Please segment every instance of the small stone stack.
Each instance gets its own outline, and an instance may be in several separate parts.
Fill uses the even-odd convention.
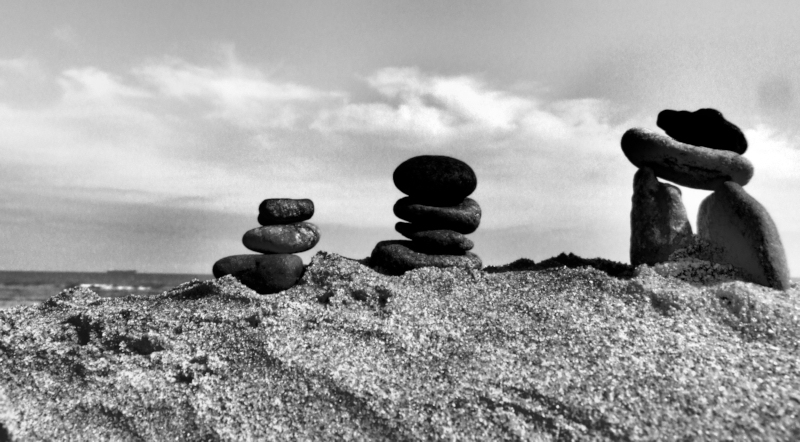
[[[747,141],[739,128],[726,120],[721,113],[713,109],[701,109],[694,112],[665,110],[658,114],[657,124],[668,136],[639,128],[630,129],[623,135],[621,143],[624,154],[639,169],[634,178],[634,191],[631,218],[631,240],[630,257],[632,265],[665,263],[674,252],[691,248],[697,241],[691,230],[678,188],[658,181],[656,177],[687,187],[714,191],[702,203],[698,214],[697,237],[711,244],[702,259],[735,267],[750,281],[781,290],[789,289],[789,274],[784,251],[775,225],[765,208],[742,189],[754,175],[753,165],[742,155],[747,149]]]
[[[398,222],[395,227],[398,232],[410,240],[381,241],[375,247],[371,255],[372,264],[391,274],[400,274],[412,269],[431,266],[438,267],[459,267],[478,270],[483,266],[480,257],[468,251],[475,245],[465,235],[473,232],[478,228],[481,217],[481,209],[477,202],[467,197],[474,191],[477,185],[477,177],[469,165],[457,159],[445,156],[424,155],[411,158],[399,165],[392,176],[397,189],[409,196],[397,201],[394,207],[394,214],[407,222]]]
[[[294,286],[302,275],[304,268],[302,259],[294,254],[312,249],[319,241],[320,234],[316,225],[305,221],[311,218],[314,212],[313,202],[308,199],[294,199],[283,198],[264,200],[259,207],[258,223],[262,225],[245,233],[242,240],[245,247],[262,254],[235,255],[220,259],[213,265],[213,273],[216,278],[231,274],[240,280],[243,284],[261,294],[268,294],[280,292]]]

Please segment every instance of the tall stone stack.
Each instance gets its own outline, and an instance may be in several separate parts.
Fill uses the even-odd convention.
[[[465,235],[473,232],[478,228],[481,217],[481,209],[477,202],[467,197],[477,188],[477,178],[471,167],[462,161],[446,156],[423,155],[411,158],[399,165],[394,172],[393,179],[397,188],[408,196],[400,199],[394,206],[394,215],[408,222],[400,222],[395,225],[396,231],[410,240],[381,241],[375,247],[371,255],[372,264],[391,274],[401,274],[409,270],[424,267],[458,267],[470,269],[480,269],[483,263],[478,256],[470,252],[474,245]]]
[[[259,207],[258,223],[262,226],[248,231],[244,235],[242,241],[245,247],[261,254],[249,254],[228,256],[217,261],[213,267],[213,273],[216,278],[231,274],[240,280],[243,284],[261,294],[268,294],[280,292],[294,286],[302,275],[304,268],[302,259],[294,254],[312,249],[319,241],[320,235],[318,228],[313,224],[306,221],[312,217],[314,212],[313,202],[308,199],[294,199],[282,198],[264,200]]]
[[[634,265],[666,262],[672,253],[691,246],[694,239],[678,187],[659,182],[658,177],[682,186],[713,191],[700,205],[696,234],[710,245],[704,258],[717,263],[733,265],[750,281],[781,290],[789,289],[789,274],[784,250],[776,227],[765,208],[743,189],[753,176],[753,166],[743,155],[747,149],[747,141],[739,128],[726,120],[721,113],[713,109],[701,109],[694,112],[666,110],[659,113],[656,124],[666,132],[667,136],[640,128],[629,129],[622,137],[621,146],[626,157],[639,169],[634,177],[634,192],[632,200],[630,261]]]

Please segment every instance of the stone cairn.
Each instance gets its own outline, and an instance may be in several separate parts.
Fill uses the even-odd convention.
[[[458,267],[470,269],[480,269],[483,263],[478,256],[470,252],[474,245],[465,235],[473,232],[478,228],[481,217],[481,209],[477,202],[467,197],[474,191],[477,185],[477,178],[470,165],[451,157],[425,155],[411,158],[399,165],[394,172],[393,181],[397,188],[408,196],[400,199],[394,206],[394,214],[407,222],[398,222],[394,229],[411,241],[400,240],[382,241],[377,244],[371,254],[371,264],[390,274],[401,274],[409,270],[424,267]]]
[[[248,231],[244,235],[242,241],[245,247],[260,254],[251,254],[228,256],[217,261],[213,267],[213,274],[217,278],[227,275],[232,275],[240,280],[243,284],[261,294],[268,294],[280,292],[294,286],[302,275],[304,268],[302,259],[294,254],[312,249],[319,241],[320,234],[316,225],[305,221],[311,218],[314,212],[313,202],[308,199],[294,199],[282,198],[264,200],[259,207],[258,223],[262,226]]]
[[[634,176],[631,218],[630,260],[632,265],[666,263],[675,252],[693,250],[684,255],[715,263],[731,265],[751,282],[782,290],[790,288],[789,273],[784,250],[776,227],[765,208],[743,189],[753,176],[753,166],[743,155],[747,148],[747,141],[739,128],[726,120],[721,113],[713,109],[701,109],[694,112],[666,110],[659,113],[656,123],[668,136],[640,128],[629,129],[623,136],[621,142],[623,153],[639,169]],[[658,177],[682,186],[713,191],[701,204],[698,215],[697,235],[693,235],[681,197],[681,191],[676,186],[659,182]]]

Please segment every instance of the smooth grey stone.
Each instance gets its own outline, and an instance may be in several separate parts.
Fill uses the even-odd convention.
[[[481,269],[483,263],[478,256],[470,252],[460,255],[435,255],[427,254],[416,251],[411,241],[381,241],[376,245],[371,254],[370,263],[373,267],[378,267],[390,274],[398,275],[410,270],[425,267],[458,267],[468,269]]]
[[[258,252],[271,254],[282,253],[299,253],[313,248],[320,241],[320,234],[318,228],[314,224],[306,222],[292,224],[263,226],[250,230],[244,234],[242,241],[245,247],[251,250]]]
[[[265,199],[259,206],[259,214],[258,221],[262,226],[281,224],[289,224],[308,220],[314,215],[314,203],[309,199],[299,199],[277,198],[275,199]]]
[[[422,204],[418,201],[408,196],[397,201],[393,209],[396,216],[411,223],[420,230],[452,230],[465,235],[473,232],[479,227],[481,216],[481,209],[477,202],[469,198],[465,199],[458,205],[443,207]]]
[[[235,255],[222,258],[215,263],[212,270],[216,279],[226,275],[232,275],[240,280],[243,284],[261,294],[267,294],[276,293],[291,288],[301,277],[304,270],[304,266],[301,258],[295,255],[287,254],[259,255],[247,254],[249,255]]]
[[[693,232],[683,203],[680,189],[675,186],[659,182],[651,168],[642,168],[634,174],[631,216],[630,262],[634,267],[643,264],[653,265],[657,263],[666,262],[674,251],[686,247],[692,242]]]
[[[402,192],[426,204],[442,206],[448,206],[457,204],[476,190],[477,178],[471,167],[461,160],[446,156],[423,155],[411,158],[400,164],[393,173],[393,180],[397,188]]]
[[[710,108],[704,108],[694,112],[684,111],[664,110],[660,112],[657,118],[657,125],[661,128],[671,137],[680,142],[693,145],[706,147],[714,149],[731,151],[740,154],[744,154],[748,147],[746,138],[740,128],[725,119],[721,112]]]
[[[726,182],[721,187],[702,201],[698,214],[698,236],[712,243],[718,250],[712,258],[714,262],[732,265],[740,270],[750,281],[780,290],[790,289],[790,275],[783,246],[776,226],[765,208],[739,185],[733,182]]]
[[[641,128],[632,128],[624,134],[621,141],[622,150],[631,163],[639,168],[650,167],[658,177],[688,187],[707,190],[714,190],[726,181],[733,181],[743,186],[749,182],[753,175],[753,165],[744,157],[733,152],[686,144],[660,134]]]
[[[464,235],[452,230],[420,230],[413,224],[398,222],[395,227],[396,231],[408,238],[412,240],[416,248],[430,254],[463,254],[474,247],[474,243]]]

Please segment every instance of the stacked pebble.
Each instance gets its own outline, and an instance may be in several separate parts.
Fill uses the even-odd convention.
[[[302,275],[304,268],[301,258],[293,254],[311,249],[319,242],[320,236],[318,228],[313,224],[305,221],[311,218],[314,212],[313,202],[308,199],[294,199],[283,198],[264,200],[259,207],[258,223],[262,225],[245,233],[242,240],[245,247],[262,254],[235,255],[220,259],[213,265],[213,273],[216,279],[228,274],[233,275],[248,287],[261,294],[276,293],[293,287]]]
[[[407,222],[396,223],[396,231],[412,241],[381,241],[375,247],[371,255],[372,264],[391,274],[400,274],[412,269],[430,266],[439,267],[459,267],[478,270],[483,266],[480,257],[468,251],[475,245],[464,235],[474,232],[480,224],[481,210],[477,202],[468,197],[477,187],[477,177],[469,165],[452,157],[424,155],[411,158],[399,165],[394,172],[393,179],[397,188],[408,196],[397,201],[394,207],[394,214]]]
[[[721,264],[731,265],[750,281],[782,290],[789,289],[789,275],[784,252],[777,229],[766,209],[743,189],[753,176],[753,166],[743,155],[747,149],[747,141],[739,128],[726,120],[721,113],[713,109],[701,109],[694,112],[665,110],[658,114],[657,124],[668,136],[638,128],[629,129],[623,136],[621,143],[624,154],[639,169],[634,178],[633,208],[631,214],[631,261],[633,265],[667,262],[676,251],[691,248],[698,238],[711,244],[702,259]],[[692,235],[679,188],[658,181],[656,177],[687,187],[714,191],[701,204],[698,215],[697,236]]]

